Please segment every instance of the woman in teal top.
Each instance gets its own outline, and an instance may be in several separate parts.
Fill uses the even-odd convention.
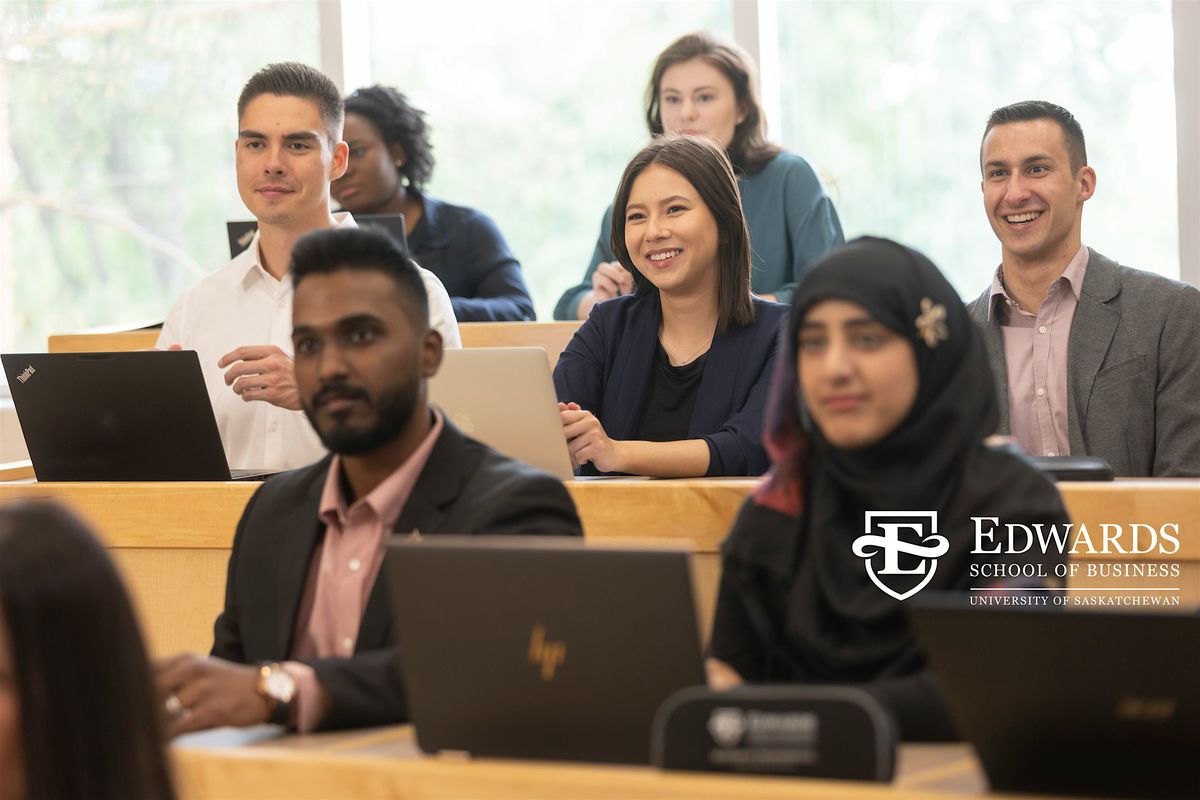
[[[810,164],[800,156],[784,151],[764,138],[765,124],[747,55],[703,32],[685,35],[667,48],[657,59],[648,88],[647,123],[651,134],[704,135],[725,147],[736,170],[752,249],[752,288],[756,294],[785,303],[790,302],[795,284],[810,264],[844,239],[836,209]],[[595,303],[632,291],[632,275],[618,263],[609,246],[612,208],[605,211],[597,244],[583,282],[565,291],[553,311],[556,319],[583,319]]]

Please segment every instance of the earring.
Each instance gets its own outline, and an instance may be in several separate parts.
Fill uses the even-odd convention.
[[[394,163],[397,168],[402,168],[405,162],[403,159],[397,159]]]

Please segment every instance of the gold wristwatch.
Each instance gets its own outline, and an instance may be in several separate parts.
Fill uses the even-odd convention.
[[[256,687],[257,691],[267,703],[270,715],[269,721],[278,724],[287,724],[290,716],[291,704],[297,691],[296,679],[277,662],[263,662],[260,666],[260,671]]]

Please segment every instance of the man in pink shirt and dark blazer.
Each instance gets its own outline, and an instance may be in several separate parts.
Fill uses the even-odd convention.
[[[331,455],[311,466],[272,477],[251,498],[239,524],[228,569],[225,607],[216,624],[211,658],[182,654],[158,664],[158,680],[172,718],[171,734],[223,725],[240,726],[272,721],[309,731],[404,722],[407,712],[385,582],[378,580],[386,539],[392,534],[582,535],[580,522],[566,487],[550,475],[503,456],[462,433],[427,401],[426,381],[436,373],[442,356],[441,336],[429,326],[425,289],[414,264],[388,236],[366,230],[338,229],[311,233],[295,244],[290,271],[295,287],[293,334],[296,379],[305,412]]]
[[[1027,101],[1000,108],[991,114],[981,145],[982,189],[988,219],[1002,246],[1002,260],[990,288],[968,306],[972,317],[982,329],[1000,400],[1001,433],[1010,434],[1025,451],[1037,456],[1088,455],[1105,459],[1118,477],[1200,476],[1200,291],[1190,285],[1118,264],[1081,244],[1082,207],[1096,190],[1096,171],[1088,165],[1082,128],[1068,110],[1044,101]]]

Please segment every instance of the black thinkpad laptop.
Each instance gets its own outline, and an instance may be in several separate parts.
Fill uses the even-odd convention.
[[[104,353],[6,354],[0,356],[36,476],[39,481],[221,481],[262,478],[264,470],[239,470],[231,476],[197,356],[194,351],[140,351]]]
[[[1200,615],[1158,612],[1104,612],[972,606],[959,602],[921,600],[911,607],[912,622],[962,731],[975,748],[993,790],[1121,797],[1200,798]]]
[[[429,536],[417,541],[395,537],[385,560],[408,700],[420,747],[426,752],[463,751],[479,756],[650,763],[652,719],[662,702],[676,690],[704,682],[687,551],[590,546],[577,539]]]

